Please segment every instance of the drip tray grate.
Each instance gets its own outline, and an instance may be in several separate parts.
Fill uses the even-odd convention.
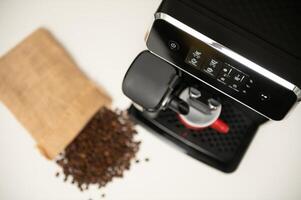
[[[245,113],[230,103],[224,102],[223,105],[223,109],[220,118],[228,124],[230,128],[229,134],[223,135],[211,128],[207,128],[200,130],[187,129],[179,120],[176,113],[170,110],[162,111],[155,119],[149,118],[137,110],[132,106],[129,110],[129,112],[137,121],[142,123],[152,129],[171,140],[186,150],[187,153],[196,158],[214,167],[226,172],[231,172],[235,170],[254,135],[258,127],[257,123],[253,122]]]
[[[169,110],[161,113],[155,120],[164,126],[169,129],[177,135],[189,141],[194,144],[203,148],[223,158],[223,160],[230,159],[234,156],[235,152],[239,150],[244,137],[248,137],[249,130],[252,125],[251,121],[245,116],[241,113],[237,111],[232,107],[228,105],[223,105],[223,111],[221,115],[221,119],[229,125],[230,129],[229,133],[226,135],[218,133],[217,131],[211,128],[207,128],[200,130],[196,130],[188,129],[179,121],[177,116],[174,112]]]

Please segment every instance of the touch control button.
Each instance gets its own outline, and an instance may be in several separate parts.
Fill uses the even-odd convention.
[[[235,83],[233,83],[228,86],[236,91],[239,92],[238,88],[239,86]]]
[[[270,95],[263,93],[260,94],[260,99],[262,102],[266,102],[266,101],[270,100]]]
[[[246,83],[246,88],[251,88],[252,87],[254,83],[253,79],[248,79],[248,81]]]
[[[198,49],[194,48],[192,48],[189,52],[188,56],[186,58],[185,62],[190,65],[198,69],[201,69],[201,64],[202,66],[204,56],[202,51]]]
[[[232,72],[232,68],[224,65],[222,68],[220,73],[217,78],[219,81],[225,84],[229,84],[231,81]]]
[[[171,40],[171,42],[170,40],[168,44],[170,49],[170,50],[174,51],[178,51],[180,49],[180,45],[176,42]]]
[[[211,58],[213,59],[209,59],[205,65],[206,66],[202,69],[203,71],[204,72],[214,77],[216,77],[220,71],[222,67],[222,64],[218,60]]]
[[[233,69],[232,76],[233,83],[234,81],[235,83],[240,85],[245,82],[246,78],[246,75],[245,74],[240,72],[237,70]]]

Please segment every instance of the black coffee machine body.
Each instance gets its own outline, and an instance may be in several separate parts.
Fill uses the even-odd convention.
[[[188,154],[197,159],[225,172],[231,172],[236,169],[259,126],[269,120],[282,120],[301,98],[301,91],[299,87],[301,83],[300,40],[296,27],[300,21],[296,20],[298,13],[292,12],[299,7],[299,2],[290,2],[286,6],[285,2],[240,1],[230,0],[223,1],[215,0],[211,1],[195,0],[164,0],[155,15],[155,19],[146,39],[147,50],[143,52],[135,59],[124,78],[123,85],[123,92],[133,101],[133,105],[129,108],[129,113],[140,123],[159,135],[172,141]],[[285,31],[277,29],[277,25],[286,26]],[[262,12],[268,8],[270,12]],[[265,27],[270,23],[270,28]]]

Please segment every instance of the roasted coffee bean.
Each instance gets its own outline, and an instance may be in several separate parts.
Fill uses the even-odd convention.
[[[106,184],[112,181],[113,177],[123,177],[124,171],[129,169],[131,161],[135,156],[139,148],[140,142],[135,141],[134,137],[136,133],[133,122],[129,118],[126,112],[118,111],[112,111],[106,108],[102,108],[90,121],[77,137],[74,140],[60,155],[56,162],[61,167],[65,177],[66,182],[71,175],[72,179],[72,183],[77,185],[81,191],[88,189],[90,184],[96,184],[100,188],[106,186]]]

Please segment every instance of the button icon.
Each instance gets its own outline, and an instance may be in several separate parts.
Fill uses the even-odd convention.
[[[238,82],[242,82],[245,77],[244,75],[238,74],[234,77],[234,80]]]
[[[195,58],[193,58],[188,61],[191,65],[192,65],[196,67],[198,66],[198,60]]]
[[[192,53],[192,54],[194,58],[199,59],[201,58],[202,53],[200,51],[196,50]]]
[[[215,71],[211,68],[209,67],[205,70],[209,73],[213,73],[211,72]]]
[[[266,94],[262,93],[261,95],[260,93],[260,100],[264,102],[269,100],[270,98],[270,96]]]
[[[218,77],[217,76],[219,73],[222,67],[222,66],[219,61],[218,61],[215,59],[209,59],[208,61],[207,59],[206,65],[203,69],[203,71],[210,75],[214,77]]]
[[[212,58],[209,64],[209,66],[216,68],[216,66],[219,62],[213,59]]]
[[[238,85],[234,83],[235,84],[230,84],[229,87],[234,90],[238,92],[239,92],[238,87]]]
[[[200,49],[195,48],[191,48],[189,52],[187,58],[186,56],[185,63],[186,63],[198,69],[201,69],[201,64],[202,64],[204,60],[202,59],[204,54],[203,53]]]
[[[225,65],[222,65],[221,72],[218,74],[217,79],[223,83],[226,84],[230,84],[232,82],[231,79],[232,73],[231,75],[232,70],[231,68]]]
[[[178,51],[180,48],[179,44],[177,42],[173,41],[169,41],[169,46],[170,50],[174,51]]]

